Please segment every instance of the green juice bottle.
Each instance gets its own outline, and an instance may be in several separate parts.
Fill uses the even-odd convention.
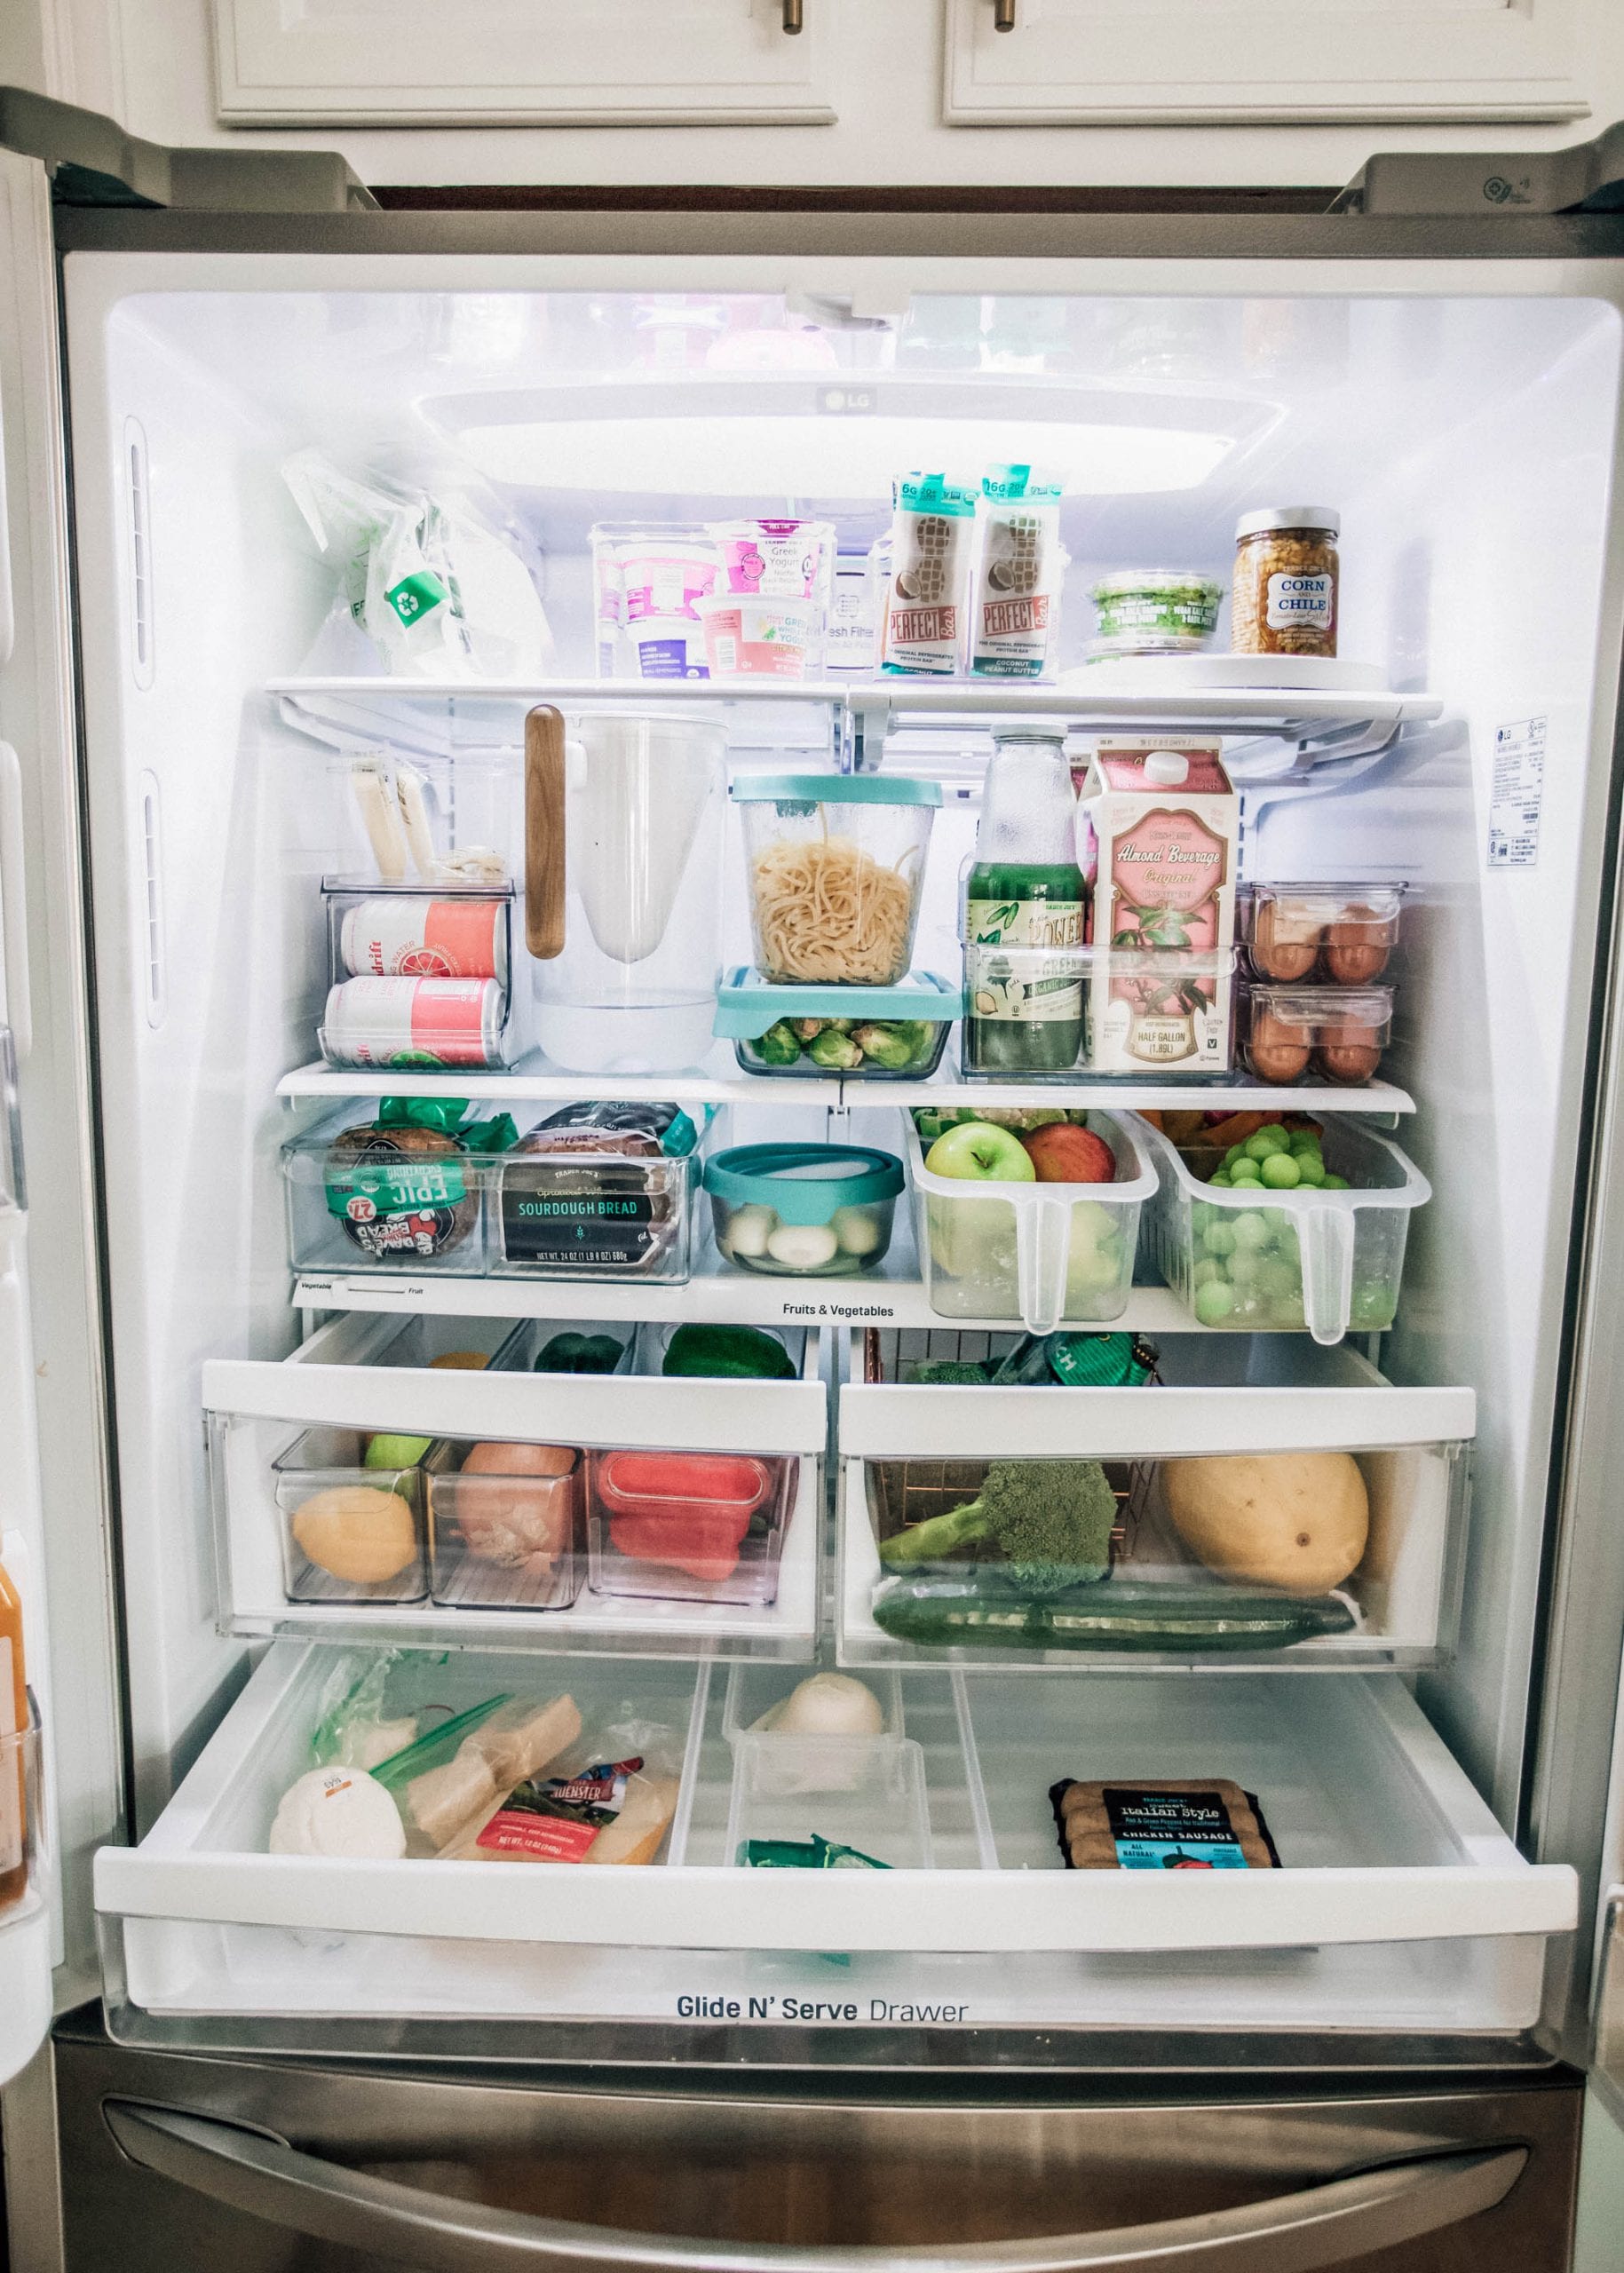
[[[1065,1073],[1079,1065],[1085,1038],[1085,989],[1081,949],[1084,934],[1085,883],[1075,859],[1073,790],[1060,725],[1044,721],[1000,729],[986,774],[975,854],[967,881],[964,915],[967,1010],[964,1024],[964,1068],[970,1073],[1023,1076]]]

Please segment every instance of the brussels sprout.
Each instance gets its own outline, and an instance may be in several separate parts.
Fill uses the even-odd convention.
[[[883,1069],[900,1070],[912,1065],[927,1054],[931,1028],[921,1020],[867,1024],[855,1027],[851,1037],[865,1056]]]
[[[799,1043],[810,1043],[824,1028],[826,1022],[818,1018],[805,1018],[780,1023],[786,1023]]]
[[[852,1018],[836,1018],[825,1022],[829,1030],[846,1034],[851,1034],[858,1021]]]
[[[772,1065],[783,1065],[798,1063],[801,1054],[801,1046],[788,1022],[780,1020],[770,1027],[752,1045],[754,1054],[763,1063]]]
[[[862,1051],[849,1035],[828,1027],[808,1045],[805,1054],[810,1060],[823,1067],[840,1070],[851,1070],[861,1062]]]

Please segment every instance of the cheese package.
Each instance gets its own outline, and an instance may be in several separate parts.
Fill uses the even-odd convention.
[[[1170,1780],[1126,1779],[1115,1782],[1062,1779],[1049,1791],[1066,1868],[1195,1870],[1279,1867],[1279,1858],[1256,1798],[1229,1779],[1197,1777]]]
[[[643,1865],[654,1861],[676,1811],[678,1781],[645,1775],[643,1756],[637,1754],[618,1761],[589,1764],[576,1775],[523,1781],[510,1792],[459,1852],[469,1860]]]

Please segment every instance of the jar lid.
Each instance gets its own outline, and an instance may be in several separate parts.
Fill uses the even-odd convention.
[[[995,745],[1014,741],[1064,741],[1071,730],[1069,719],[1058,717],[1040,717],[999,721],[992,727],[992,738]]]
[[[867,803],[939,807],[942,801],[940,782],[899,776],[888,777],[876,774],[837,774],[826,772],[788,775],[745,775],[735,780],[730,787],[734,802],[755,802],[847,804]]]
[[[772,1207],[784,1223],[797,1225],[826,1224],[840,1207],[896,1200],[904,1187],[902,1163],[893,1155],[876,1149],[854,1145],[804,1143],[764,1144],[731,1148],[716,1155],[705,1167],[703,1190],[734,1205],[764,1204]]]
[[[1222,601],[1224,584],[1200,572],[1165,568],[1113,572],[1100,578],[1089,590],[1095,601],[1148,593],[1156,598],[1193,598],[1200,601]]]
[[[1293,505],[1256,509],[1240,516],[1236,526],[1237,543],[1255,535],[1278,530],[1319,530],[1335,537],[1340,532],[1340,517],[1338,510],[1313,505]]]

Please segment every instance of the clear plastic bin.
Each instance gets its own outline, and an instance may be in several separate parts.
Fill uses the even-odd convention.
[[[305,1430],[273,1463],[275,1503],[281,1514],[283,1582],[288,1600],[297,1603],[404,1603],[422,1600],[427,1589],[422,1461],[431,1449],[431,1440],[398,1432],[368,1432],[321,1426]],[[368,1447],[375,1443],[390,1454],[388,1464],[368,1462]]]
[[[1122,1314],[1131,1290],[1142,1206],[1156,1193],[1156,1176],[1138,1148],[1145,1124],[1090,1111],[1084,1124],[1109,1145],[1117,1161],[1117,1179],[1112,1184],[1017,1183],[944,1176],[927,1170],[920,1138],[909,1126],[907,1156],[920,1267],[931,1308],[946,1318],[1018,1319],[1033,1333],[1047,1333],[1061,1323],[1104,1323]]]
[[[800,1466],[796,1455],[627,1450],[593,1451],[588,1457],[590,1584],[593,1593],[638,1598],[770,1605],[776,1600],[783,1535]]]
[[[37,1705],[30,1690],[28,1696],[28,1719],[27,1726],[0,1736],[0,1925],[34,1893],[41,1891],[44,1854],[41,1734]]]
[[[1237,897],[1237,925],[1251,969],[1260,978],[1287,984],[1318,977],[1331,985],[1367,987],[1382,977],[1398,939],[1402,905],[1407,888],[1404,883],[1261,883],[1242,888]]]
[[[1292,985],[1256,982],[1238,990],[1238,1023],[1243,1062],[1258,1079],[1281,1085],[1301,1081],[1311,1072],[1340,1086],[1359,1086],[1376,1078],[1391,1033],[1393,990],[1388,986],[1351,986],[1311,983]]]
[[[691,1274],[695,1197],[702,1168],[702,1134],[686,1152],[634,1152],[616,1148],[614,1128],[605,1125],[602,1149],[526,1150],[548,1132],[544,1122],[521,1138],[492,1172],[489,1214],[493,1270],[505,1275],[666,1283],[685,1281]],[[657,1105],[675,1115],[664,1142],[685,1117]]]
[[[731,1667],[724,1705],[722,1735],[730,1746],[741,1737],[773,1733],[758,1730],[756,1725],[767,1713],[784,1703],[809,1675],[804,1667],[741,1662]],[[899,1739],[905,1734],[902,1687],[899,1674],[881,1671],[857,1675],[877,1700],[883,1716],[879,1735]],[[826,1736],[820,1741],[842,1744],[872,1739]]]
[[[489,1361],[492,1371],[534,1373],[556,1379],[598,1374],[625,1374],[636,1370],[637,1327],[624,1322],[524,1319],[502,1342]],[[619,1355],[610,1361],[608,1344],[614,1343]]]
[[[1151,1216],[1153,1255],[1161,1274],[1201,1325],[1224,1331],[1307,1330],[1322,1344],[1335,1343],[1348,1332],[1382,1332],[1391,1327],[1397,1311],[1411,1210],[1430,1198],[1430,1184],[1393,1143],[1356,1122],[1327,1115],[1321,1119],[1324,1163],[1351,1187],[1342,1191],[1309,1187],[1256,1193],[1213,1187],[1194,1176],[1172,1144],[1149,1123],[1139,1128],[1159,1181]]]
[[[1231,1067],[1233,949],[1153,953],[1110,947],[1013,948],[978,943],[965,943],[963,1070],[967,1079],[1071,1081],[1077,1073],[1137,1079],[1187,1074],[1204,1079]]]
[[[566,1609],[575,1601],[584,1579],[582,1514],[583,1454],[575,1447],[542,1444],[447,1443],[437,1445],[428,1463],[425,1479],[433,1602],[447,1606],[547,1611]]]
[[[918,1742],[888,1737],[846,1740],[837,1751],[827,1738],[804,1740],[744,1732],[735,1739],[726,1846],[726,1857],[733,1865],[788,1863],[785,1847],[792,1851],[817,1839],[852,1849],[872,1862],[891,1869],[930,1869],[933,1864],[923,1752]]]
[[[793,774],[736,777],[731,795],[742,812],[756,966],[772,985],[896,986],[910,970],[933,815],[941,800],[938,783],[883,775]]]
[[[381,1122],[381,1103],[357,1100],[316,1129],[282,1146],[281,1161],[287,1196],[290,1261],[295,1269],[323,1272],[395,1270],[479,1278],[486,1272],[486,1181],[496,1172],[490,1157],[467,1149],[456,1137],[416,1121]],[[481,1124],[467,1116],[456,1125],[461,1133]]]
[[[733,970],[720,991],[715,1028],[717,1037],[733,1041],[737,1062],[745,1072],[775,1077],[875,1081],[923,1080],[935,1072],[953,1023],[963,1011],[963,992],[931,972],[913,973],[895,988],[772,986],[753,970]]]
[[[345,1065],[442,1064],[488,1068],[511,1062],[524,1043],[514,1013],[511,886],[380,885],[360,890],[345,880],[329,877],[322,884],[329,950],[329,992],[320,1033],[321,1048],[330,1063]]]
[[[396,887],[429,894],[471,886],[487,891],[509,885],[521,865],[515,856],[524,839],[520,776],[505,751],[492,749],[402,757],[384,750],[333,753],[328,770],[343,828],[327,883],[366,892]]]

